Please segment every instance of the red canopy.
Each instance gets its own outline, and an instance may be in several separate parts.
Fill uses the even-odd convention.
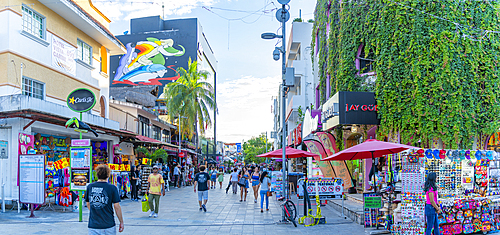
[[[310,157],[316,156],[318,155],[309,152],[296,149],[290,147],[286,147],[285,152],[286,150],[286,158],[291,158]],[[278,149],[273,151],[259,155],[256,156],[259,157],[264,157],[277,158],[281,158],[282,156],[282,149]]]
[[[380,157],[384,155],[398,153],[411,148],[418,148],[412,146],[394,143],[375,140],[376,139],[369,139],[364,142],[339,152],[326,158],[322,159],[322,161],[343,160],[367,159],[372,158],[376,158]]]

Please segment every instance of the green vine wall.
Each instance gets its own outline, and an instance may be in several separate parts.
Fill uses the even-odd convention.
[[[339,91],[375,91],[381,120],[378,130],[378,138],[383,138],[392,133],[400,133],[402,143],[410,143],[416,146],[427,147],[433,140],[441,139],[445,148],[471,148],[474,138],[482,139],[498,130],[500,114],[500,92],[498,72],[499,33],[490,31],[500,30],[499,13],[500,6],[494,1],[477,1],[385,0],[345,1],[317,0],[311,54],[313,59],[318,49],[318,63],[322,102],[326,100],[325,92],[327,75],[330,75],[331,95]],[[373,50],[375,56],[375,70],[377,78],[374,86],[366,85],[363,77],[357,76],[355,61],[358,48],[363,43],[365,54]],[[327,22],[331,27],[327,36]],[[315,48],[317,39],[319,48]]]

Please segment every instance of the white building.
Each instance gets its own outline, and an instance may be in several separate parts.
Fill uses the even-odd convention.
[[[0,9],[0,20],[5,23],[0,29],[0,93],[0,142],[8,153],[7,157],[0,160],[0,184],[4,185],[6,203],[19,200],[18,173],[18,164],[19,154],[25,154],[30,148],[46,156],[46,168],[58,159],[67,157],[71,139],[79,138],[79,133],[64,127],[65,122],[72,117],[79,117],[78,113],[70,110],[65,104],[70,92],[78,88],[86,88],[95,94],[95,107],[84,113],[82,119],[98,132],[98,138],[90,133],[83,134],[84,138],[90,139],[97,144],[98,151],[113,159],[113,145],[119,144],[121,137],[128,137],[128,133],[120,131],[119,123],[108,119],[109,111],[109,55],[125,53],[125,48],[109,31],[110,20],[92,5],[92,1],[48,0],[35,1],[31,0],[22,1],[12,0],[3,4],[8,5]]]

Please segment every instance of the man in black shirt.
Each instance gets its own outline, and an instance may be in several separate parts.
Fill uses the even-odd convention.
[[[111,184],[107,183],[111,170],[107,165],[99,165],[96,170],[98,181],[90,184],[87,186],[87,190],[85,194],[85,200],[90,212],[88,225],[89,231],[89,235],[116,234],[116,223],[115,225],[113,207],[120,222],[119,228],[119,232],[124,231],[124,226],[121,208],[119,204],[120,198],[117,187]]]
[[[208,184],[209,174],[205,172],[205,166],[201,166],[200,168],[200,172],[195,175],[194,182],[194,192],[196,193],[197,187],[198,189],[198,200],[200,208],[200,212],[202,210],[207,211],[206,206],[206,204],[208,200],[208,189],[209,191]],[[203,203],[202,205],[202,201],[203,199]]]
[[[136,172],[135,166],[132,166],[131,168],[130,175],[131,193],[131,200],[134,201],[138,201],[138,186],[139,174],[137,170]]]

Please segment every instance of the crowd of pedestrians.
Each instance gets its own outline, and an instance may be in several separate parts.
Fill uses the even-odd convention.
[[[165,196],[165,192],[169,190],[169,185],[171,181],[175,188],[186,186],[193,185],[194,192],[198,194],[198,203],[200,211],[207,212],[208,193],[210,189],[223,188],[224,174],[224,167],[218,168],[214,166],[209,167],[203,166],[196,167],[192,165],[187,165],[182,167],[178,164],[166,165],[154,164],[152,168],[152,172],[147,178],[147,190],[145,191],[148,197],[147,205],[149,205],[150,211],[149,217],[158,218],[160,200],[161,196]],[[89,226],[89,234],[115,234],[117,229],[113,219],[115,212],[120,222],[120,224],[117,231],[122,232],[124,228],[120,204],[120,198],[117,187],[107,182],[111,171],[107,165],[100,165],[96,170],[98,178],[97,182],[88,185],[85,195],[85,200],[90,211]],[[233,194],[237,194],[239,186],[240,198],[240,202],[246,202],[248,192],[251,183],[253,191],[254,199],[254,203],[257,203],[260,195],[260,206],[261,212],[264,212],[264,200],[266,203],[266,211],[269,211],[269,201],[271,181],[268,175],[267,169],[263,166],[250,165],[248,166],[241,166],[227,169],[230,175],[229,179],[229,183],[226,189],[226,195],[231,187]],[[132,167],[130,172],[131,196],[131,201],[139,201],[138,191],[141,189],[142,173],[140,164],[137,168]],[[101,200],[104,196],[107,200]]]
[[[227,194],[231,186],[233,194],[237,194],[238,190],[238,187],[240,187],[240,202],[246,202],[248,192],[250,183],[250,181],[252,186],[254,197],[254,203],[257,203],[260,195],[261,201],[261,212],[264,212],[263,207],[264,199],[266,203],[266,211],[268,211],[271,181],[268,176],[268,172],[265,166],[258,167],[254,165],[252,166],[235,167],[230,174],[229,184],[226,189]]]

